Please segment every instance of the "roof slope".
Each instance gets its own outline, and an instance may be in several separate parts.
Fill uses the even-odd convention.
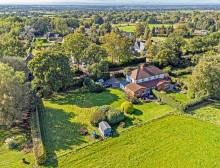
[[[99,123],[99,128],[104,131],[105,130],[109,128],[111,128],[109,124],[105,121],[103,121]]]
[[[133,79],[136,80],[147,78],[158,75],[163,74],[164,74],[164,72],[158,68],[154,66],[150,66],[143,68],[139,68],[127,74],[129,76]]]

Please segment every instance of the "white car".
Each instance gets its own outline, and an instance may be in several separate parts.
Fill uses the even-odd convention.
[[[84,62],[82,62],[82,65],[85,69],[86,67],[86,63]]]

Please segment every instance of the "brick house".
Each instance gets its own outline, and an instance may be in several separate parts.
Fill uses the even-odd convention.
[[[145,67],[144,64],[141,64],[138,69],[132,71],[126,75],[126,80],[121,82],[120,84],[120,88],[124,90],[124,91],[128,93],[132,96],[137,97],[143,97],[149,95],[151,91],[151,89],[155,89],[159,91],[166,91],[170,88],[171,82],[169,75],[164,73],[164,72],[155,66],[151,66]]]

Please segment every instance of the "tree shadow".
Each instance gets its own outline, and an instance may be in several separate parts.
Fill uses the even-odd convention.
[[[114,94],[111,93],[110,90],[106,90],[101,93],[82,93],[79,91],[78,91],[74,90],[76,91],[71,91],[64,93],[63,93],[58,96],[54,96],[54,97],[50,99],[46,99],[52,103],[58,104],[61,105],[76,105],[79,107],[84,108],[88,108],[96,106],[109,105],[114,102],[119,100],[119,99],[118,95]]]
[[[138,109],[135,109],[133,114],[136,116],[144,115],[142,114],[144,113],[140,110]]]
[[[58,162],[56,158],[56,152],[63,150],[73,149],[75,147],[81,145],[81,144],[86,142],[83,136],[79,134],[81,133],[79,131],[81,127],[86,127],[86,126],[79,123],[73,122],[71,122],[71,119],[75,117],[75,113],[67,113],[61,109],[56,109],[48,107],[46,107],[45,110],[43,117],[44,137],[44,141],[46,152],[47,158],[48,158],[45,164],[45,166],[54,167],[58,167]]]

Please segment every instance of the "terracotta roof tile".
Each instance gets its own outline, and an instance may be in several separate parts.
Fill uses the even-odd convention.
[[[129,76],[133,79],[136,80],[147,78],[158,75],[163,74],[164,74],[164,72],[158,68],[154,66],[150,66],[143,68],[144,69],[140,68],[139,68],[127,74]]]

